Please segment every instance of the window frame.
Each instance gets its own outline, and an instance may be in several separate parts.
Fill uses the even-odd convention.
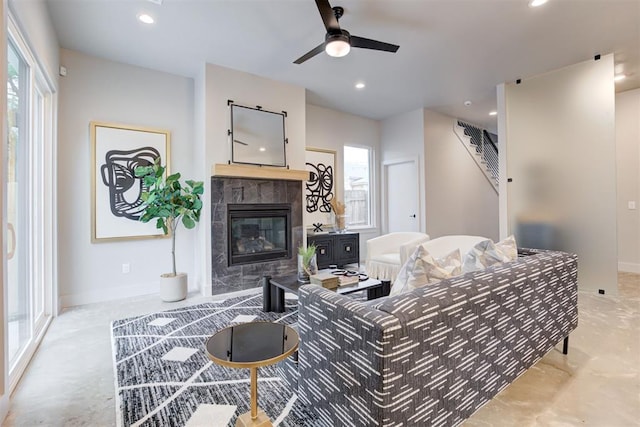
[[[347,203],[346,196],[346,182],[347,176],[345,164],[346,155],[344,151],[348,148],[363,149],[367,150],[368,156],[368,177],[369,181],[368,190],[368,212],[369,220],[368,224],[358,225],[347,224],[349,230],[364,232],[377,229],[377,219],[375,206],[376,200],[376,195],[374,189],[376,188],[375,181],[376,177],[375,170],[375,148],[371,146],[362,144],[344,144],[342,150],[342,170],[343,174],[341,191],[344,202]]]

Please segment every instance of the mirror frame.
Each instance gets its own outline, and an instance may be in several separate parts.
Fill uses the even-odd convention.
[[[231,163],[278,167],[288,167],[286,156],[286,148],[288,141],[286,134],[285,118],[287,117],[287,113],[285,111],[279,112],[281,113],[266,110],[259,106],[251,107],[236,104],[229,100],[231,125],[228,133],[230,137],[231,151]],[[274,138],[271,140],[276,142],[270,145],[282,144],[281,149],[281,162],[274,161],[265,163],[261,162],[251,161],[251,159],[246,159],[240,158],[235,147],[236,140],[234,136],[238,134],[238,129],[234,129],[234,108],[243,109],[238,111],[251,110],[257,113],[281,116],[282,120],[282,139],[280,143],[280,137]],[[266,154],[272,157],[280,156],[280,147],[278,147]]]

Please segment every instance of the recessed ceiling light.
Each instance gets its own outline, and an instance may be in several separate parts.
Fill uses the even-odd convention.
[[[464,101],[464,105],[468,107],[472,105],[472,101],[468,100],[466,101]]]
[[[529,7],[538,7],[548,2],[548,0],[530,0],[529,3]]]
[[[142,13],[137,16],[137,17],[140,22],[147,24],[152,24],[155,22],[154,18],[149,15],[145,13]]]
[[[259,150],[261,152],[265,152],[266,150],[266,148],[264,147],[260,147]]]
[[[491,116],[495,116],[497,115],[497,111],[492,111],[488,114]]]
[[[626,75],[624,74],[617,74],[619,75],[615,75],[614,80],[615,81],[617,82],[618,81],[624,80],[626,77]]]
[[[361,89],[365,88],[365,83],[361,82],[359,82],[355,84],[355,88],[357,89]]]

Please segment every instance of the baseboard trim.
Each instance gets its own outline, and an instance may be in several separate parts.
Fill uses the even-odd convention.
[[[91,291],[65,295],[60,296],[59,300],[61,307],[67,307],[104,302],[153,294],[159,294],[158,282],[133,285]],[[189,286],[188,292],[199,291],[199,288],[195,286]]]
[[[9,406],[9,395],[8,390],[5,390],[5,394],[1,395],[0,396],[0,423],[1,425],[8,414]]]
[[[638,263],[618,262],[618,270],[622,272],[639,273],[640,275],[640,264]]]

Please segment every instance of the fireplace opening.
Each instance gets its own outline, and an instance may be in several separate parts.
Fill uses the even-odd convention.
[[[227,209],[228,215],[227,225],[228,229],[228,254],[229,266],[241,264],[246,264],[291,257],[291,208],[289,204],[229,204]]]

